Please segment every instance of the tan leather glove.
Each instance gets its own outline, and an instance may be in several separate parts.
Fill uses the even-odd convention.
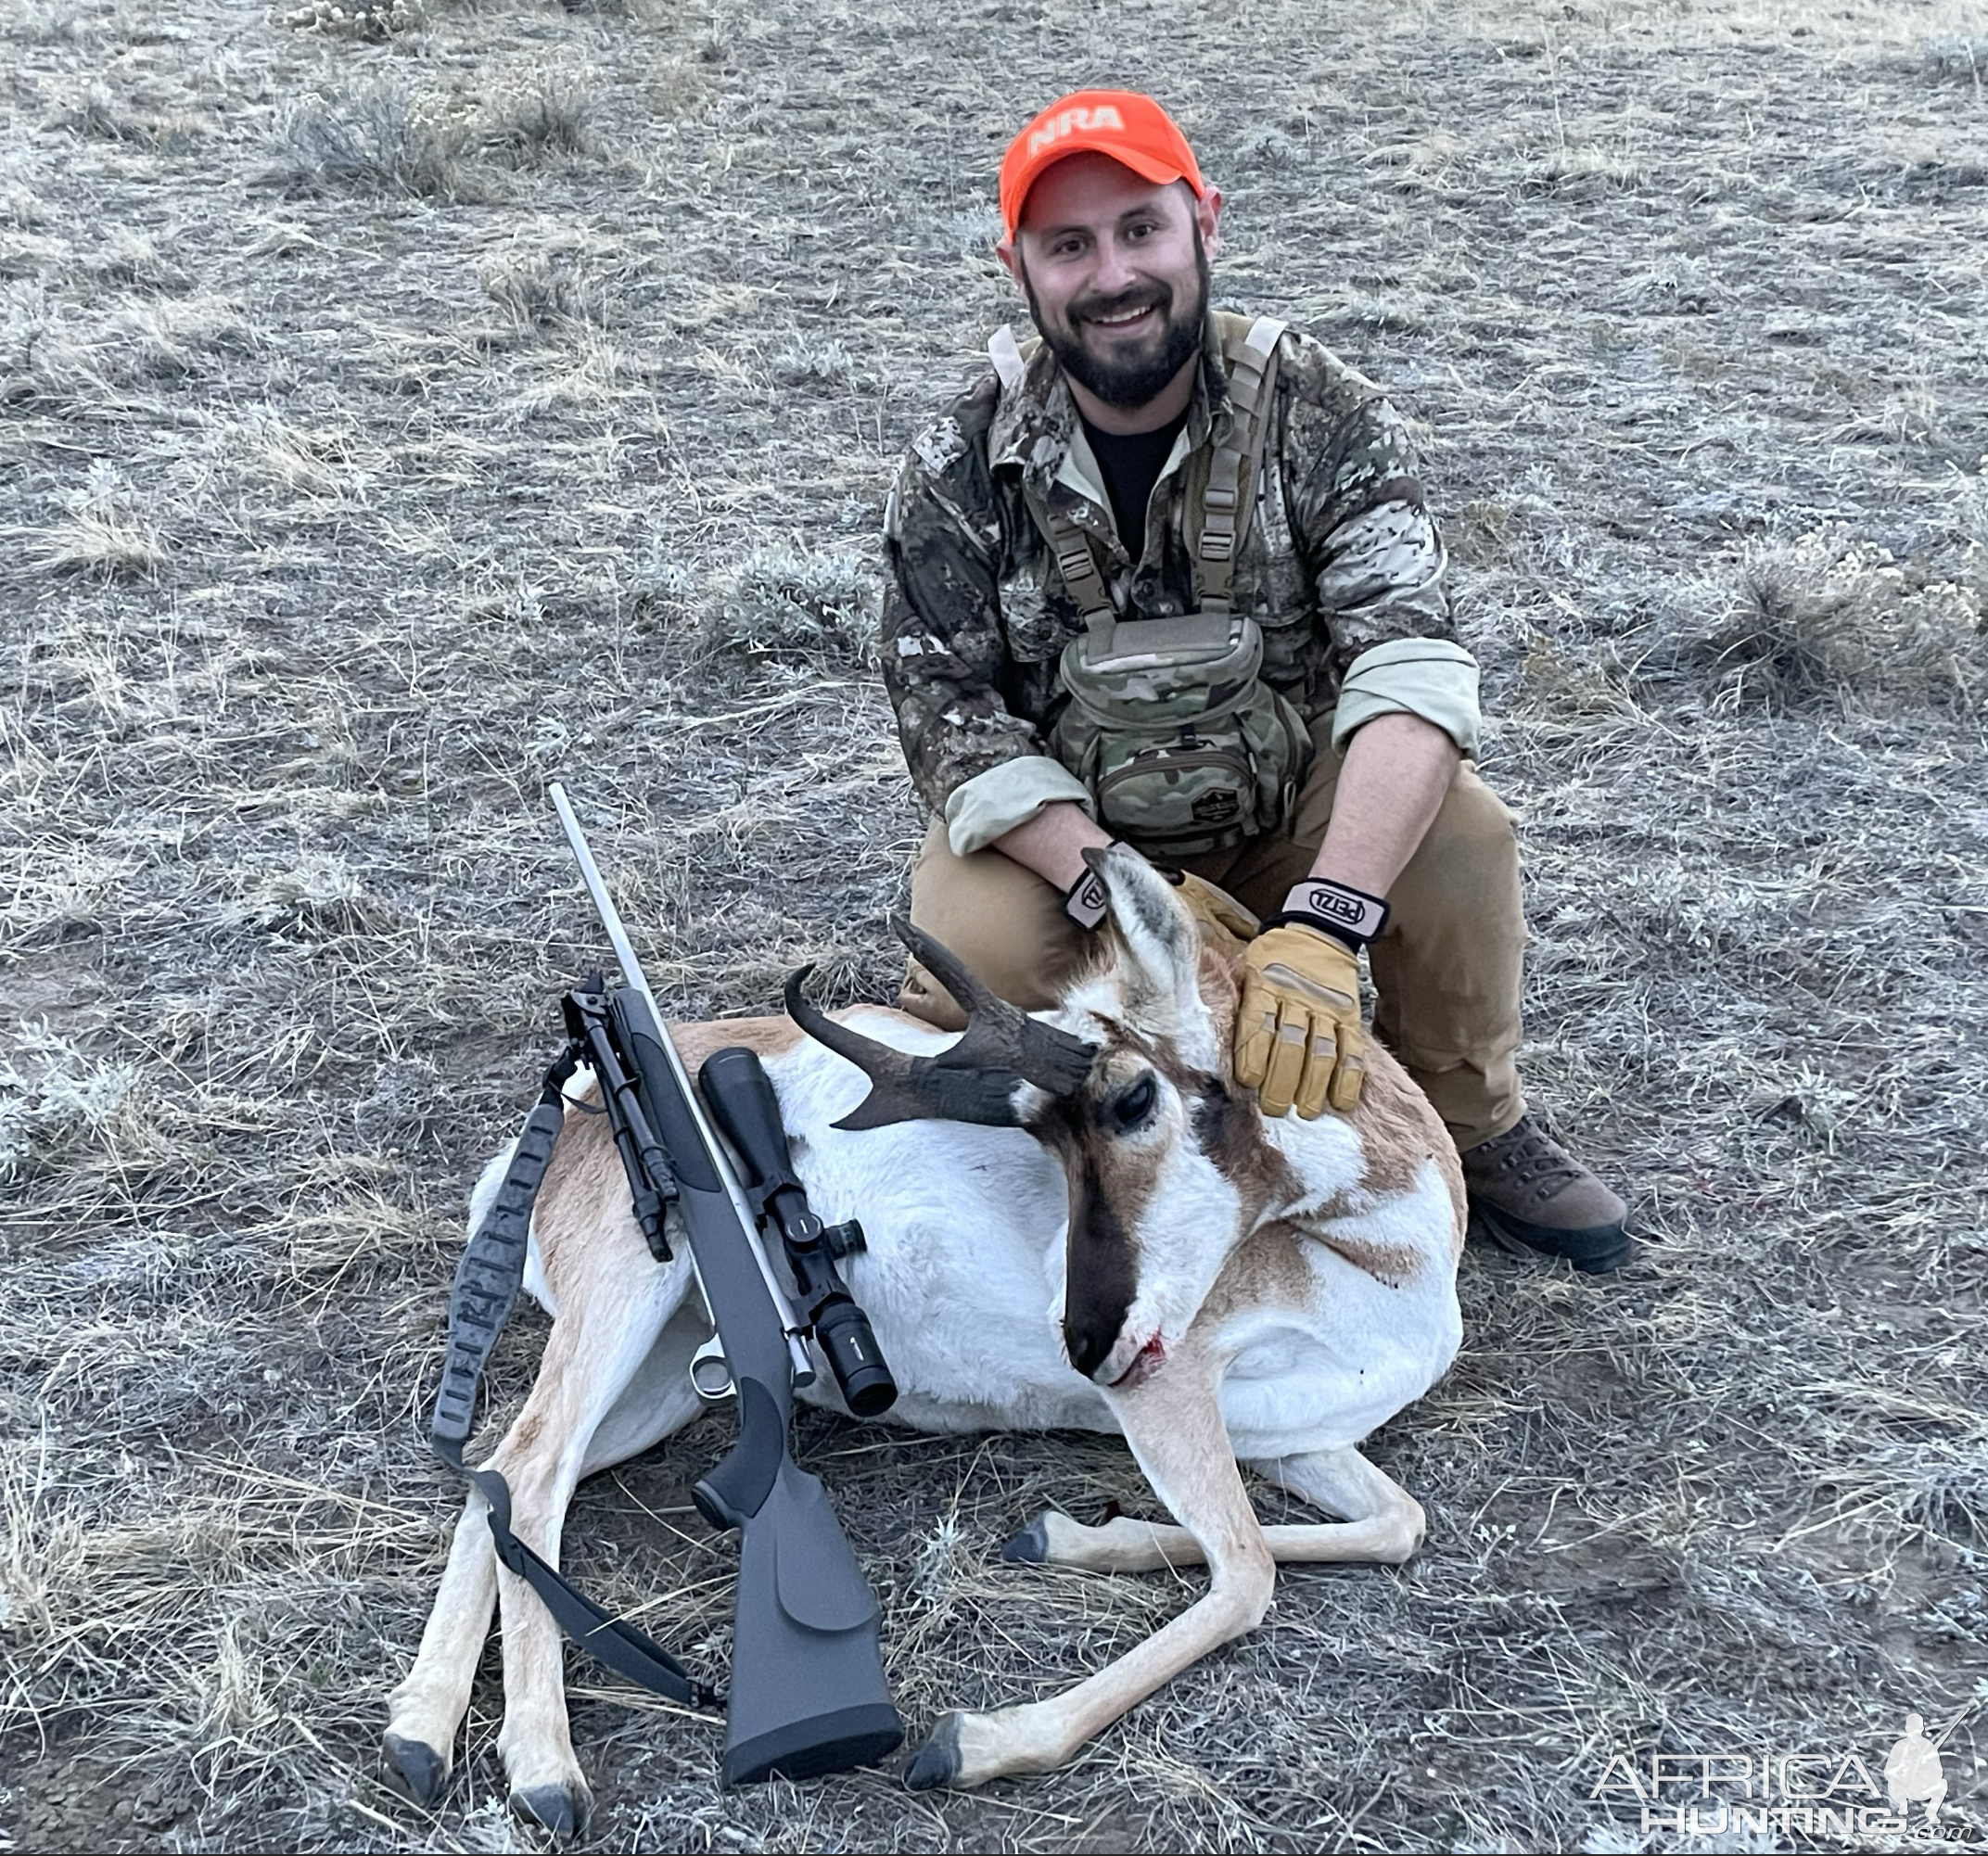
[[[1224,932],[1240,941],[1248,942],[1258,934],[1258,919],[1226,891],[1191,873],[1170,870],[1162,871],[1176,887],[1180,897],[1197,920]]]
[[[1265,930],[1244,951],[1242,991],[1234,1036],[1233,1062],[1237,1083],[1257,1090],[1262,1112],[1277,1118],[1294,1106],[1302,1119],[1315,1119],[1326,1105],[1346,1113],[1358,1103],[1364,1071],[1364,1039],[1360,1017],[1357,956],[1336,938],[1302,925],[1289,924]]]

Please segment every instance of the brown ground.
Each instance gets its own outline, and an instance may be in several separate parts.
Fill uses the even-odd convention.
[[[882,925],[919,828],[865,650],[888,464],[1010,308],[986,248],[1001,140],[1056,91],[1102,79],[1162,92],[1232,197],[1223,291],[1301,320],[1391,387],[1421,425],[1496,723],[1485,769],[1522,815],[1536,935],[1528,1075],[1543,1106],[1635,1194],[1647,1257],[1610,1284],[1472,1253],[1462,1362],[1373,1447],[1432,1512],[1431,1545],[1407,1571],[1293,1570],[1264,1628],[1179,1680],[1059,1775],[914,1799],[887,1773],[721,1796],[714,1739],[576,1663],[576,1738],[597,1787],[603,1849],[1638,1849],[1641,1831],[1590,1796],[1610,1753],[1725,1746],[1880,1757],[1909,1707],[1941,1727],[1988,1697],[1988,1384],[1981,1289],[1988,1251],[1988,762],[1982,730],[1988,36],[1959,0],[1357,6],[1330,0],[709,4],[572,13],[528,0],[298,23],[213,1],[6,0],[0,92],[0,636],[6,647],[0,1049],[0,1848],[507,1849],[493,1674],[479,1687],[455,1788],[431,1819],[380,1784],[376,1734],[417,1637],[457,1498],[420,1442],[467,1180],[528,1100],[558,986],[600,956],[542,796],[549,775],[575,784],[672,1004],[687,1015],[767,1008],[790,966],[824,961],[837,997],[885,995],[896,968]],[[926,1442],[813,1418],[801,1428],[880,1586],[906,1714],[1045,1693],[1179,1608],[1187,1591],[996,1567],[996,1544],[1042,1504],[1152,1506],[1119,1448],[1064,1437]],[[674,1642],[716,1647],[728,1562],[682,1497],[727,1423],[712,1417],[578,1503],[574,1563]],[[1955,1844],[1983,1839],[1973,1719],[1946,1746]],[[502,1354],[497,1404],[516,1400],[542,1328],[524,1319]]]

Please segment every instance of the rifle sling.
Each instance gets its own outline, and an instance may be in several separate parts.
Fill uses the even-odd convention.
[[[472,1428],[477,1388],[484,1367],[516,1303],[528,1255],[531,1210],[565,1117],[564,1088],[584,1052],[572,1043],[548,1071],[540,1100],[530,1112],[490,1211],[466,1245],[451,1295],[447,1353],[431,1427],[431,1444],[441,1460],[464,1476],[483,1496],[499,1562],[530,1586],[568,1637],[602,1662],[644,1688],[687,1707],[707,1710],[723,1705],[721,1693],[692,1676],[665,1648],[580,1592],[511,1531],[511,1492],[497,1470],[466,1468],[462,1455]]]

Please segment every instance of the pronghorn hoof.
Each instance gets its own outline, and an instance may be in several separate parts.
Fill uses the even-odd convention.
[[[542,1826],[557,1838],[578,1837],[584,1829],[592,1803],[582,1789],[557,1785],[545,1785],[511,1792],[508,1802],[513,1812]]]
[[[963,1715],[956,1710],[940,1717],[926,1742],[905,1765],[902,1775],[907,1787],[913,1790],[930,1789],[949,1784],[960,1775],[962,1764],[961,1739]]]
[[[426,1808],[437,1805],[446,1786],[450,1766],[443,1756],[426,1744],[389,1732],[383,1736],[382,1748],[390,1778],[418,1805]]]
[[[1013,1564],[1043,1564],[1049,1559],[1048,1516],[1040,1516],[1027,1527],[1009,1539],[1001,1548],[1001,1560]]]

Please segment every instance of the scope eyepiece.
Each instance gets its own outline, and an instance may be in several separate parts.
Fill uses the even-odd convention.
[[[840,1296],[830,1301],[815,1316],[814,1334],[850,1410],[860,1418],[875,1417],[889,1409],[898,1397],[898,1387],[864,1311],[852,1300]]]

